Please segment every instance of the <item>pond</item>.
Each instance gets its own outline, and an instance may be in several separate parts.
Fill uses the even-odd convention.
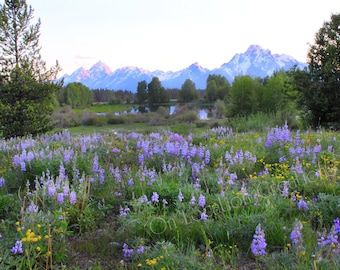
[[[208,114],[209,110],[207,109],[197,109],[197,115],[200,120],[208,120]],[[124,114],[135,114],[139,112],[139,110],[138,108],[134,108],[128,111],[115,112],[115,115],[118,116]],[[175,113],[176,109],[177,106],[173,105],[171,106],[165,106],[165,108],[169,110],[169,114],[172,115]],[[98,113],[95,114],[99,116],[104,116],[108,114],[105,112]],[[150,110],[149,109],[147,106],[145,109],[146,112]]]

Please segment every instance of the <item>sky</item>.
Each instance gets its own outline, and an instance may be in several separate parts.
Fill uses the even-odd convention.
[[[88,69],[100,60],[108,65],[112,71],[127,66],[134,66],[150,70],[176,71],[187,67],[197,61],[203,68],[214,69],[229,61],[237,53],[244,53],[250,45],[259,45],[264,49],[268,49],[274,54],[287,54],[302,62],[307,62],[308,44],[313,44],[315,35],[326,21],[330,21],[330,15],[340,13],[339,0],[206,0],[27,0],[34,10],[34,23],[39,17],[41,21],[40,38],[41,53],[49,68],[53,66],[57,59],[62,69],[59,76],[71,73],[81,66]]]

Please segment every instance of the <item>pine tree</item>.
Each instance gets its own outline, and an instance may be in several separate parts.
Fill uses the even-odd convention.
[[[53,67],[47,70],[46,64],[41,58],[39,42],[41,21],[39,19],[36,24],[30,24],[33,17],[33,10],[31,6],[28,6],[25,0],[5,0],[4,4],[0,6],[0,136],[7,138],[18,136],[35,135],[45,132],[53,128],[51,124],[51,116],[53,112],[53,105],[56,90],[61,87],[61,83],[53,83],[52,81],[60,70],[58,63]]]
[[[306,106],[311,113],[312,123],[315,126],[320,125],[336,125],[340,127],[340,53],[340,14],[333,14],[330,21],[324,23],[315,36],[315,44],[311,45],[308,54],[308,60],[310,75],[312,80],[311,87],[303,90]]]

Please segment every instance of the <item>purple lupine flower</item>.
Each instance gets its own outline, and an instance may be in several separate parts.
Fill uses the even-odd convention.
[[[62,193],[58,193],[57,196],[57,201],[59,204],[63,204],[64,202],[64,194]]]
[[[144,162],[144,157],[143,153],[140,153],[138,157],[138,160],[140,164],[143,164]]]
[[[210,151],[208,150],[206,150],[205,155],[204,162],[205,164],[209,164],[210,160]]]
[[[330,144],[328,147],[328,152],[332,152],[333,148],[332,144],[331,146]]]
[[[308,206],[307,202],[302,199],[301,198],[297,204],[298,209],[305,210],[305,211],[309,209]]]
[[[123,256],[126,258],[131,258],[133,254],[134,250],[133,249],[129,249],[127,244],[125,242],[123,245]]]
[[[147,203],[148,201],[148,199],[146,195],[141,196],[138,200],[140,203],[145,203],[143,202]]]
[[[75,191],[71,191],[69,199],[71,205],[72,204],[76,204],[77,200],[76,193]]]
[[[121,151],[116,147],[112,149],[112,153],[118,153]]]
[[[207,213],[206,215],[206,211],[205,208],[201,214],[200,220],[206,221],[208,217]]]
[[[22,244],[22,242],[18,240],[17,240],[15,244],[10,250],[10,252],[15,254],[19,254],[23,253]]]
[[[203,195],[201,193],[198,199],[198,206],[202,207],[203,209],[206,203],[206,197]]]
[[[132,178],[128,180],[128,185],[134,185],[134,182]]]
[[[168,205],[168,201],[165,199],[162,200],[162,201],[164,205]]]
[[[266,254],[266,248],[267,244],[265,240],[265,234],[263,230],[261,228],[261,224],[258,224],[256,228],[255,233],[252,240],[251,249],[252,253],[256,256],[262,256]]]
[[[181,191],[179,191],[178,198],[179,201],[182,202],[183,202],[184,197]]]
[[[56,188],[54,184],[53,183],[49,185],[48,188],[48,195],[50,196],[54,196],[56,193]]]
[[[288,188],[289,184],[289,181],[284,181],[283,184],[282,197],[286,197],[284,198],[288,197],[288,192],[289,192]]]
[[[26,171],[26,165],[25,161],[21,161],[20,163],[21,169],[21,171]]]
[[[87,149],[85,144],[84,143],[81,147],[81,151],[82,153],[86,153]]]
[[[120,207],[120,214],[118,215],[123,216],[128,216],[126,215],[130,212],[130,208],[126,206],[125,208]]]
[[[99,155],[95,155],[93,161],[92,171],[94,172],[98,172],[99,171],[98,156]]]
[[[62,162],[61,163],[59,167],[59,179],[62,180],[66,178],[66,171],[64,166]]]
[[[334,228],[336,233],[339,234],[340,234],[340,222],[338,217],[333,221],[334,223]]]
[[[137,254],[140,254],[144,252],[145,250],[145,248],[142,244],[136,251]]]
[[[159,194],[157,192],[153,192],[153,194],[151,198],[151,201],[154,202],[159,202]]]
[[[302,223],[298,220],[296,220],[294,224],[294,228],[290,235],[290,238],[292,242],[294,245],[298,245],[302,244],[303,241],[301,231],[303,227]]]
[[[31,202],[27,209],[27,212],[28,214],[33,213],[37,213],[39,209],[37,205],[36,205],[32,202]]]
[[[188,140],[187,138],[188,142],[192,142],[193,138],[192,140],[192,135],[190,133],[188,136]]]
[[[242,195],[247,196],[248,195],[247,190],[244,183],[242,183],[241,190]]]
[[[192,195],[192,197],[189,203],[190,204],[196,204],[196,199],[194,195]]]
[[[334,245],[334,246],[338,245],[338,236],[335,230],[334,226],[333,226],[330,232],[327,236],[326,239],[324,235],[320,235],[322,236],[318,239],[318,245],[324,246],[327,245]]]
[[[69,187],[66,183],[63,187],[63,193],[66,198],[69,194]]]
[[[0,188],[6,186],[6,183],[4,178],[2,177],[0,177]]]
[[[99,183],[102,184],[104,183],[104,174],[105,170],[103,169],[99,169]]]

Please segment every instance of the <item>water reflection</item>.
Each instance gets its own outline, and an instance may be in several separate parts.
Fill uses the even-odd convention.
[[[149,112],[150,110],[148,107],[142,107],[142,106],[139,106],[138,108],[134,108],[128,111],[125,110],[125,111],[115,112],[114,114],[115,114],[115,116],[119,116],[119,115],[125,115],[125,114],[135,114],[141,112],[141,113]],[[209,118],[208,117],[209,110],[208,109],[197,109],[197,115],[200,120],[208,120]],[[175,114],[177,106],[173,105],[172,106],[162,106],[165,107],[168,110],[170,115],[172,115]],[[107,112],[101,112],[101,113],[98,112],[98,113],[95,114],[99,116],[106,116],[107,115]],[[151,110],[151,111],[154,111],[154,110]]]

